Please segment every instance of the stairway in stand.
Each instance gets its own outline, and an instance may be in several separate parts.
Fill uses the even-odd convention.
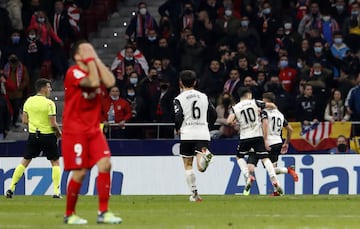
[[[137,9],[137,4],[141,1],[123,0],[94,0],[90,9],[84,10],[81,15],[80,25],[84,35],[94,46],[99,56],[106,65],[111,66],[112,63],[118,52],[126,46],[126,41],[124,38],[126,28]],[[62,119],[62,115],[64,104],[63,80],[57,80],[52,83],[53,90],[50,98],[55,102],[57,109],[57,122],[61,125]],[[9,140],[27,140],[27,126],[22,124],[17,128],[11,129],[6,139]],[[148,5],[148,9],[151,15],[156,18],[157,22],[159,21],[160,17],[158,13],[158,7],[166,0],[144,0]]]

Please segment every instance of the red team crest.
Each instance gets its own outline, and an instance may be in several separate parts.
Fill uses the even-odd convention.
[[[291,122],[290,124],[294,130],[291,139],[290,143],[295,150],[299,152],[310,151],[320,151],[327,150],[331,148],[336,146],[336,140],[339,135],[343,135],[350,138],[351,128],[351,122],[333,122],[335,123],[328,122],[324,122],[316,123],[310,126],[304,126],[299,122]],[[284,130],[283,134],[286,133]]]

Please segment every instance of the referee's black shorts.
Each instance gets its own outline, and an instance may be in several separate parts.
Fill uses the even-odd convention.
[[[26,159],[30,159],[35,158],[39,156],[42,151],[42,155],[47,157],[48,160],[58,160],[60,155],[59,154],[57,142],[57,137],[53,134],[41,134],[30,133],[27,141],[25,150],[24,154],[24,158]]]

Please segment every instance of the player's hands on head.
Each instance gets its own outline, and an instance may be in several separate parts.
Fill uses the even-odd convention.
[[[80,50],[80,56],[81,56],[83,60],[90,58],[94,58],[94,59],[98,58],[98,57],[94,48],[90,43],[83,43],[85,44],[81,44],[79,48]]]

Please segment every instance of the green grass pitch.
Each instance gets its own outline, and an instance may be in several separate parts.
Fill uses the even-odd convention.
[[[324,229],[329,228],[360,228],[360,196],[354,195],[292,195],[276,197],[257,195],[250,196],[232,195],[203,195],[203,202],[197,203],[189,202],[188,196],[180,195],[137,196],[115,195],[110,198],[110,207],[112,211],[123,219],[123,223],[119,225],[96,225],[97,196],[80,196],[77,208],[77,214],[90,222],[86,225],[63,225],[63,218],[66,199],[53,199],[49,196],[16,196],[12,199],[3,198],[0,202],[0,228],[38,228],[134,228],[165,229],[169,228],[173,229],[180,228],[187,229],[206,228],[247,228],[272,229],[301,228],[305,229],[314,228]]]

